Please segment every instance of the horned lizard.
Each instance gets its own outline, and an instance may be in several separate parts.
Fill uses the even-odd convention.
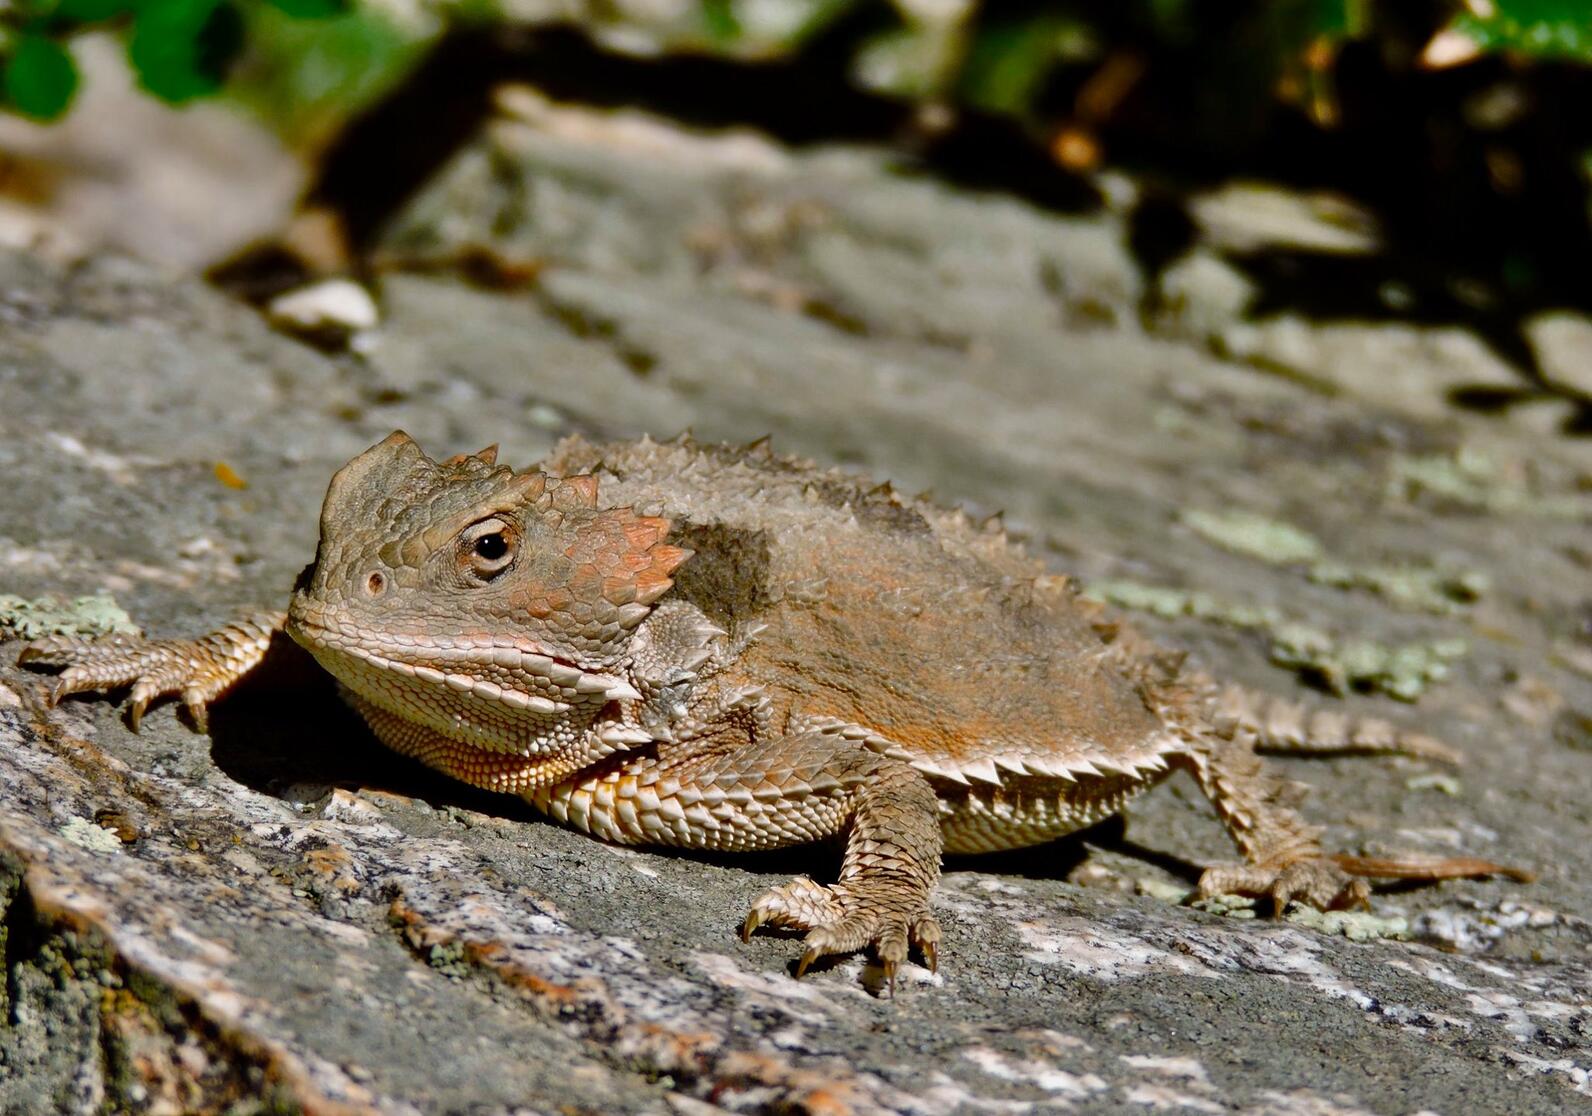
[[[207,706],[255,668],[278,629],[306,647],[385,744],[475,786],[521,795],[557,820],[611,842],[723,850],[765,849],[844,835],[843,865],[833,885],[799,877],[754,899],[742,932],[769,925],[807,931],[798,976],[818,957],[872,947],[890,978],[913,947],[934,968],[941,931],[929,906],[942,856],[1036,845],[1108,817],[1177,768],[1189,772],[1212,802],[1244,859],[1205,870],[1199,893],[1241,892],[1325,908],[1366,903],[1365,875],[1436,879],[1499,870],[1472,859],[1381,861],[1329,856],[1293,807],[1294,787],[1266,767],[1256,749],[1393,751],[1451,761],[1446,745],[1377,720],[1354,720],[1218,684],[1085,599],[1005,536],[953,512],[768,449],[643,440],[603,446],[566,439],[540,467],[518,472],[497,464],[495,448],[436,462],[400,431],[355,458],[333,477],[321,512],[319,549],[284,611],[260,613],[196,640],[44,638],[23,651],[23,661],[64,667],[49,697],[131,683],[133,727],[151,700],[178,693],[203,730]]]

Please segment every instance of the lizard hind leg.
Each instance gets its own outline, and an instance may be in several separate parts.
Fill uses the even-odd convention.
[[[1199,897],[1228,893],[1270,897],[1279,915],[1295,898],[1320,909],[1359,907],[1369,902],[1369,888],[1329,859],[1321,849],[1321,828],[1309,824],[1293,809],[1299,793],[1255,752],[1253,734],[1241,730],[1229,738],[1211,732],[1194,736],[1176,762],[1188,769],[1211,802],[1243,856],[1245,863],[1214,865],[1203,872],[1196,891]]]
[[[1325,853],[1320,843],[1321,829],[1306,822],[1294,809],[1298,791],[1255,753],[1256,734],[1242,729],[1228,737],[1211,731],[1193,736],[1178,762],[1189,770],[1212,803],[1244,857],[1244,863],[1209,866],[1201,876],[1196,893],[1201,898],[1224,893],[1270,897],[1279,916],[1295,900],[1323,910],[1368,906],[1370,890],[1363,878],[1430,880],[1503,874],[1526,879],[1530,874],[1476,858],[1366,858]]]

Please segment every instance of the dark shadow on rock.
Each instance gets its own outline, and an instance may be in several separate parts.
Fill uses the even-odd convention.
[[[287,797],[291,788],[316,785],[383,792],[423,801],[434,808],[454,807],[505,820],[556,824],[520,798],[468,786],[382,746],[362,720],[338,695],[333,681],[301,648],[279,633],[264,663],[234,692],[210,709],[211,755],[216,767],[236,782],[273,797]],[[1197,879],[1199,868],[1186,861],[1128,841],[1125,820],[1117,815],[1090,828],[1043,845],[984,854],[947,856],[945,871],[972,871],[1037,879],[1064,879],[1087,859],[1093,844],[1158,866],[1184,879]],[[654,847],[661,855],[762,874],[833,880],[840,866],[844,842],[836,840],[754,853]]]
[[[1261,289],[1253,317],[1288,311],[1316,321],[1395,321],[1469,328],[1521,375],[1518,390],[1462,386],[1450,395],[1454,405],[1490,413],[1545,397],[1572,403],[1566,433],[1592,432],[1592,398],[1545,379],[1521,328],[1529,317],[1550,310],[1592,311],[1592,285],[1585,281],[1585,261],[1592,253],[1587,187],[1579,155],[1592,146],[1592,115],[1580,110],[1592,95],[1592,70],[1576,64],[1493,55],[1436,72],[1417,63],[1422,49],[1446,15],[1430,4],[1379,5],[1368,34],[1343,44],[1330,74],[1336,118],[1327,126],[1268,95],[1234,101],[1244,89],[1245,44],[1263,21],[1260,4],[1215,6],[1197,15],[1201,31],[1183,40],[1133,43],[1144,55],[1143,77],[1100,131],[1113,162],[1139,170],[1163,199],[1245,180],[1272,182],[1286,189],[1330,192],[1351,198],[1375,215],[1382,247],[1369,257],[1281,249],[1231,257]],[[1155,260],[1140,258],[1153,277]]]
[[[1120,814],[1105,819],[1095,825],[1044,844],[1025,848],[973,855],[952,855],[945,858],[946,872],[971,871],[1033,879],[1065,879],[1086,862],[1095,848],[1108,850],[1154,866],[1191,883],[1197,880],[1202,868],[1190,861],[1137,843],[1127,838],[1129,820]]]
[[[1161,304],[1161,277],[1167,268],[1194,246],[1198,237],[1198,228],[1181,199],[1152,187],[1147,187],[1128,217],[1127,245],[1144,276],[1146,296],[1139,312],[1148,320],[1153,319]]]
[[[953,854],[945,857],[944,868],[947,873],[967,871],[1035,879],[1063,879],[1087,860],[1090,852],[1086,845],[1102,835],[1108,843],[1113,829],[1120,834],[1125,828],[1122,819],[1113,817],[1089,829],[1040,845],[1025,848],[977,854]]]
[[[1450,390],[1449,399],[1455,406],[1482,413],[1498,413],[1519,405],[1545,399],[1561,399],[1573,405],[1563,427],[1567,434],[1592,434],[1592,398],[1565,384],[1552,381],[1544,373],[1522,327],[1527,317],[1555,308],[1587,309],[1568,286],[1540,293],[1540,298],[1501,303],[1483,288],[1457,282],[1442,266],[1401,261],[1395,253],[1361,256],[1275,249],[1226,257],[1255,283],[1260,294],[1248,313],[1251,318],[1298,311],[1318,321],[1379,322],[1436,327],[1452,326],[1469,330],[1522,378],[1520,386],[1464,385]]]
[[[210,716],[211,755],[216,766],[230,778],[261,793],[283,798],[289,787],[308,784],[386,792],[423,801],[435,808],[455,807],[515,821],[547,820],[519,797],[480,790],[447,777],[380,744],[360,717],[339,698],[333,680],[287,637],[279,633],[262,665],[238,689],[213,707]]]

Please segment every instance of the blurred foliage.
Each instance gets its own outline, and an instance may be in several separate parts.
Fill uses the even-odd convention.
[[[403,73],[424,46],[452,22],[576,22],[612,48],[635,51],[697,51],[751,58],[789,54],[836,23],[869,7],[885,8],[878,0],[688,0],[672,5],[558,3],[553,0],[445,0],[405,6],[386,0],[21,0],[0,10],[0,62],[6,107],[34,119],[53,120],[68,109],[78,82],[68,44],[83,31],[109,29],[124,37],[130,62],[145,90],[174,105],[208,95],[236,76],[241,97],[289,135],[320,135],[339,111],[345,116]],[[1051,117],[1058,70],[1110,62],[1110,51],[1136,50],[1140,55],[1210,46],[1225,59],[1225,89],[1214,93],[1235,100],[1255,96],[1300,104],[1322,125],[1335,120],[1332,62],[1342,44],[1375,34],[1381,11],[1407,0],[1281,0],[1263,4],[1202,4],[1197,0],[1047,0],[893,0],[894,15],[853,45],[853,73],[868,88],[903,97],[929,99],[1020,118]],[[1490,52],[1592,62],[1592,6],[1584,0],[1427,0],[1433,23],[1428,62],[1435,68]],[[1135,64],[1120,62],[1077,91],[1079,117],[1104,116],[1135,82]]]
[[[398,22],[381,9],[367,4],[338,11],[337,0],[283,0],[277,4],[255,3],[245,10],[244,28],[248,47],[233,70],[227,91],[234,99],[295,144],[315,150],[334,137],[352,114],[375,100],[414,65],[430,42],[434,33]]]
[[[179,104],[217,91],[232,59],[242,45],[241,16],[236,5],[225,0],[145,0],[134,8],[127,54],[143,88],[169,103]]]
[[[1514,50],[1535,56],[1563,58],[1581,62],[1592,61],[1592,11],[1584,0],[1473,0],[1454,19],[1451,26],[1455,32],[1473,42],[1483,51]]]
[[[80,80],[69,48],[72,38],[85,32],[106,30],[123,36],[129,62],[143,90],[170,104],[181,104],[218,92],[246,50],[260,46],[266,37],[245,34],[248,27],[267,25],[265,11],[328,29],[341,18],[348,18],[349,0],[25,0],[0,9],[0,86],[4,92],[6,108],[39,121],[55,120],[68,110]],[[361,35],[334,38],[343,61],[355,67],[363,63],[376,19],[352,17],[361,21]]]
[[[51,120],[64,112],[77,88],[78,76],[71,57],[59,42],[36,32],[23,32],[15,41],[4,71],[4,88],[7,102],[19,112],[37,119]]]
[[[1100,56],[1131,43],[1149,53],[1205,48],[1225,57],[1224,78],[1230,95],[1274,97],[1304,106],[1320,124],[1332,125],[1337,115],[1330,71],[1343,44],[1376,36],[1395,0],[1277,0],[1273,3],[1202,5],[1196,0],[1122,0],[1118,3],[1065,3],[1006,4],[988,0],[969,19],[965,57],[953,91],[957,100],[983,108],[1022,116],[1044,108],[1043,94],[1058,65]],[[1429,4],[1431,34],[1419,62],[1428,69],[1438,69],[1494,53],[1592,63],[1592,5],[1583,0],[1445,0]],[[1421,6],[1404,3],[1404,18]]]

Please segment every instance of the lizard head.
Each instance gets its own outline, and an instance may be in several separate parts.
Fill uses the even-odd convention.
[[[514,713],[562,721],[585,710],[588,721],[610,699],[636,696],[618,669],[635,628],[672,584],[670,574],[690,553],[666,543],[668,520],[600,506],[597,479],[588,475],[557,477],[497,465],[495,447],[437,462],[428,457],[409,436],[398,431],[349,462],[332,479],[323,505],[316,561],[302,576],[290,609],[289,632],[356,695],[409,720],[457,729],[463,721],[495,723]],[[489,724],[483,736],[499,748],[505,734]]]

